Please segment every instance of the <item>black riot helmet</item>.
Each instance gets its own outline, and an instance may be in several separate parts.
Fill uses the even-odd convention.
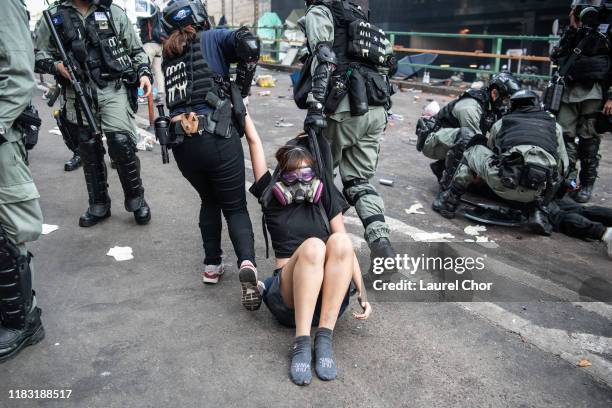
[[[541,104],[540,99],[536,93],[530,90],[520,90],[512,95],[510,98],[510,107],[511,111],[515,111],[523,108],[530,107],[541,108]]]
[[[498,90],[501,99],[506,99],[517,92],[521,90],[521,86],[519,82],[511,73],[507,72],[502,72],[492,76],[489,82],[488,87],[489,92],[494,89]]]
[[[610,6],[605,0],[573,0],[571,7],[574,11],[574,14],[584,26],[592,27],[596,27],[600,24],[602,13],[606,8],[606,6]]]
[[[194,26],[209,29],[210,25],[207,12],[205,7],[201,0],[170,0],[163,9],[162,16],[162,22],[165,30],[169,34],[179,29],[189,26]]]

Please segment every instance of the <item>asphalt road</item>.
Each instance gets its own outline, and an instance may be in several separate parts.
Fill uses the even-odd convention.
[[[459,218],[451,222],[436,215],[428,207],[437,189],[426,159],[415,152],[412,132],[421,108],[432,98],[443,103],[449,98],[409,92],[396,95],[394,112],[404,116],[404,121],[392,120],[382,143],[378,177],[394,179],[394,187],[379,186],[386,203],[396,247],[409,249],[433,233],[450,234],[448,247],[460,254],[487,254],[490,275],[500,289],[494,295],[454,302],[437,302],[445,296],[425,302],[388,301],[387,297],[374,293],[374,314],[365,324],[346,315],[339,321],[334,338],[340,378],[328,384],[315,379],[309,387],[299,389],[287,379],[292,332],[276,323],[265,307],[255,313],[246,312],[239,303],[240,290],[229,238],[224,234],[227,274],[218,286],[203,286],[200,280],[203,254],[198,224],[199,199],[173,163],[163,166],[158,151],[140,153],[147,199],[153,210],[153,223],[140,228],[123,209],[121,191],[116,173],[109,175],[114,217],[90,230],[77,227],[78,216],[85,210],[87,198],[82,172],[64,173],[62,164],[69,156],[59,136],[48,133],[55,125],[37,90],[35,101],[44,119],[40,143],[31,154],[31,167],[40,192],[45,221],[60,228],[29,246],[35,257],[35,283],[47,333],[46,339],[0,367],[0,407],[252,407],[286,406],[417,407],[612,407],[612,310],[610,299],[597,298],[612,282],[611,268],[603,244],[576,240],[556,234],[550,238],[537,237],[520,230],[489,228],[479,234],[494,242],[477,244],[464,242],[476,238],[463,230],[473,224]],[[269,96],[260,96],[261,88],[254,88],[250,107],[265,144],[271,167],[274,150],[299,131],[303,114],[294,108],[287,73],[273,73],[279,81]],[[602,177],[596,188],[595,204],[609,206],[612,201],[610,141],[605,139]],[[69,400],[10,400],[9,389],[72,389]],[[271,275],[273,260],[266,260],[258,204],[249,197],[249,206],[256,236],[260,277]],[[346,222],[361,256],[368,256],[358,219],[350,212]],[[135,259],[119,263],[105,254],[113,246],[132,247]],[[416,203],[423,205],[422,214],[408,214],[404,211]],[[583,368],[576,366],[579,360],[588,359],[593,366]],[[294,127],[275,127],[280,120]]]

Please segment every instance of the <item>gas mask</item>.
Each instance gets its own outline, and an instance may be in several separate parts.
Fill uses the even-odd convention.
[[[323,191],[323,183],[316,176],[312,169],[307,167],[293,171],[284,173],[280,176],[281,180],[274,185],[272,189],[274,196],[281,205],[286,206],[294,203],[299,204],[306,203],[319,204]]]

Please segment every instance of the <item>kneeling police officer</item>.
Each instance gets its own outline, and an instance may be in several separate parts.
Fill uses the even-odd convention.
[[[95,116],[106,136],[110,157],[116,167],[124,193],[126,210],[133,213],[136,221],[139,225],[147,224],[151,218],[150,209],[144,197],[144,190],[140,176],[140,162],[136,154],[138,137],[134,120],[137,103],[137,88],[142,88],[147,96],[151,91],[152,76],[148,58],[134,29],[124,10],[109,0],[62,0],[50,7],[49,11],[61,42],[78,70],[78,78],[82,84]],[[105,152],[101,138],[92,136],[92,132],[84,121],[84,109],[78,101],[72,84],[67,83],[64,109],[66,129],[72,137],[77,136],[89,197],[89,208],[79,219],[80,227],[90,227],[111,216],[111,201],[108,194],[107,171],[104,159]],[[69,74],[53,41],[51,30],[47,23],[43,21],[38,28],[37,38],[36,72],[58,75],[70,80]]]
[[[468,148],[447,189],[441,192],[433,203],[432,208],[446,218],[453,218],[462,196],[470,185],[478,178],[482,179],[495,194],[504,200],[524,205],[531,204],[529,226],[537,233],[550,234],[550,225],[540,210],[553,198],[568,165],[568,160],[563,139],[562,130],[551,114],[543,110],[538,96],[531,91],[523,90],[514,94],[511,98],[511,113],[493,125],[488,142],[488,146],[476,145]]]
[[[503,116],[509,97],[520,89],[520,83],[509,73],[503,72],[493,76],[485,89],[470,89],[444,107],[437,115],[430,119],[422,118],[417,122],[417,150],[429,158],[436,160],[430,167],[438,179],[443,189],[447,187],[463,155],[464,150],[472,138],[477,135],[486,135],[494,123]]]

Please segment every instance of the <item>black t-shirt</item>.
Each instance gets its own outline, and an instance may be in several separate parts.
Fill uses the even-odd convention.
[[[277,258],[289,258],[306,239],[315,237],[326,241],[330,234],[319,204],[306,203],[283,206],[273,197],[267,206],[263,208],[264,218],[272,240],[272,245]],[[333,184],[324,183],[324,190],[320,201],[329,221],[348,209],[348,205],[339,191]],[[272,175],[268,172],[250,188],[250,192],[259,200],[272,180]]]

